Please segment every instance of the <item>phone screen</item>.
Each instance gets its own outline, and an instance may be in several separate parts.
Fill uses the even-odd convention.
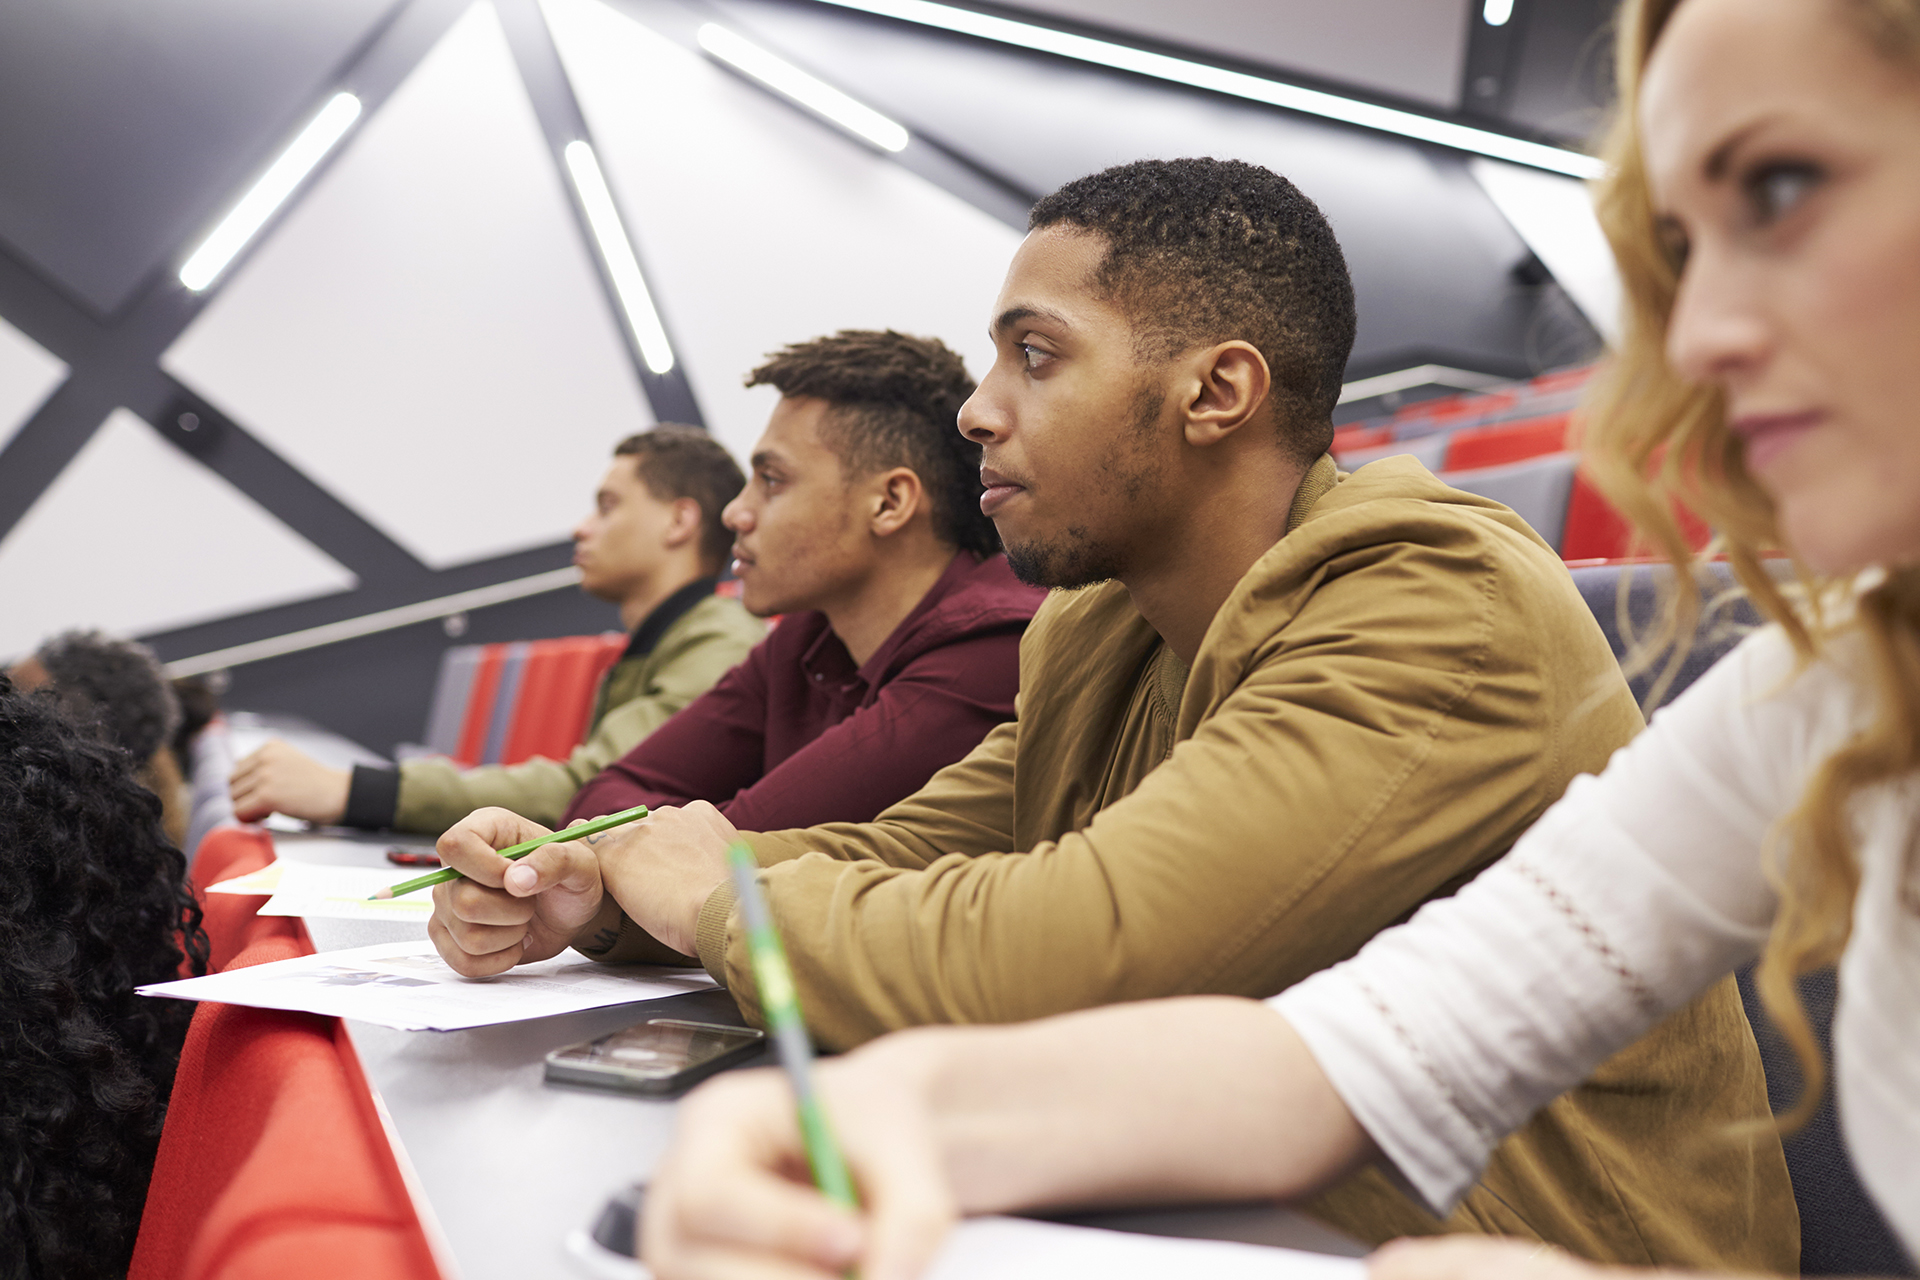
[[[751,1053],[765,1041],[763,1032],[747,1028],[669,1019],[653,1019],[607,1036],[554,1051],[546,1057],[546,1079],[645,1093],[675,1091]]]

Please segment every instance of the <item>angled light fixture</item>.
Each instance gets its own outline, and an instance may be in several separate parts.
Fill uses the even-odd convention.
[[[586,216],[645,364],[656,375],[665,375],[674,368],[675,357],[591,145],[580,139],[566,145],[563,155]]]
[[[334,148],[361,113],[362,104],[355,95],[343,92],[334,95],[186,261],[179,273],[180,282],[195,293],[207,289],[316,166]]]
[[[731,66],[808,109],[885,150],[896,153],[904,149],[911,138],[907,130],[898,123],[724,27],[709,22],[700,27],[696,36],[701,47],[715,58]]]
[[[1483,19],[1487,25],[1496,27],[1504,25],[1512,16],[1515,0],[1485,0],[1483,11]]]
[[[1602,161],[1582,153],[1197,62],[929,0],[819,0],[826,4],[945,30],[1220,93],[1422,141],[1584,179],[1596,178],[1604,172]],[[1489,10],[1507,0],[1489,0]]]

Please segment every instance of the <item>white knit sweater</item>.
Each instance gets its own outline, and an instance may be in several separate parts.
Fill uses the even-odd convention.
[[[1582,776],[1512,851],[1455,897],[1428,905],[1404,925],[1379,935],[1353,959],[1304,981],[1271,1002],[1302,1035],[1348,1105],[1410,1187],[1441,1212],[1467,1191],[1498,1141],[1611,1054],[1760,950],[1778,902],[1762,866],[1769,831],[1798,802],[1815,767],[1871,718],[1870,699],[1839,665],[1863,657],[1856,642],[1799,674],[1784,634],[1772,627],[1749,638],[1668,708],[1596,778]],[[1840,1000],[1834,1026],[1835,1084],[1843,1132],[1863,1182],[1910,1253],[1920,1253],[1920,871],[1909,853],[1920,830],[1920,786],[1907,781],[1861,797],[1855,811],[1862,876],[1852,935],[1839,969]]]

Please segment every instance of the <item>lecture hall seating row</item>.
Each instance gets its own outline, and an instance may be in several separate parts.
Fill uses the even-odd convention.
[[[129,1280],[321,1280],[350,1275],[362,1280],[432,1280],[440,1274],[350,1041],[337,1019],[208,1004],[197,1007],[178,1072]],[[1812,1125],[1787,1139],[1787,1157],[1803,1219],[1803,1274],[1901,1273],[1898,1247],[1852,1173],[1829,1099]],[[264,867],[274,858],[270,835],[256,828],[226,828],[209,835],[194,863],[193,888],[204,905],[215,970],[311,954],[313,945],[297,920],[256,916],[260,898],[205,894],[205,886]],[[1657,609],[1660,566],[1604,563],[1570,567],[1576,584],[1619,657],[1631,643],[1619,624],[1622,586],[1630,626],[1643,630]],[[1731,618],[1710,616],[1666,697],[1675,697],[1758,620],[1743,602]],[[1777,1106],[1791,1095],[1793,1073],[1783,1041],[1763,1031],[1759,1041]],[[1824,1048],[1833,1006],[1831,974],[1813,974],[1800,984]],[[1747,974],[1741,992],[1756,1026],[1765,1026]],[[1642,672],[1633,680],[1635,696],[1645,697],[1656,673]],[[1708,566],[1719,587],[1731,585],[1728,566]]]

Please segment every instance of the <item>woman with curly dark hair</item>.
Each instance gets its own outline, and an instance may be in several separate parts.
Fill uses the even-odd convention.
[[[184,884],[185,859],[161,831],[161,802],[135,779],[135,763],[125,751],[94,740],[62,717],[50,701],[21,692],[0,674],[0,1277],[66,1280],[124,1274],[136,1235],[177,1059],[192,1005],[137,997],[135,987],[206,968],[207,946],[197,906]]]

